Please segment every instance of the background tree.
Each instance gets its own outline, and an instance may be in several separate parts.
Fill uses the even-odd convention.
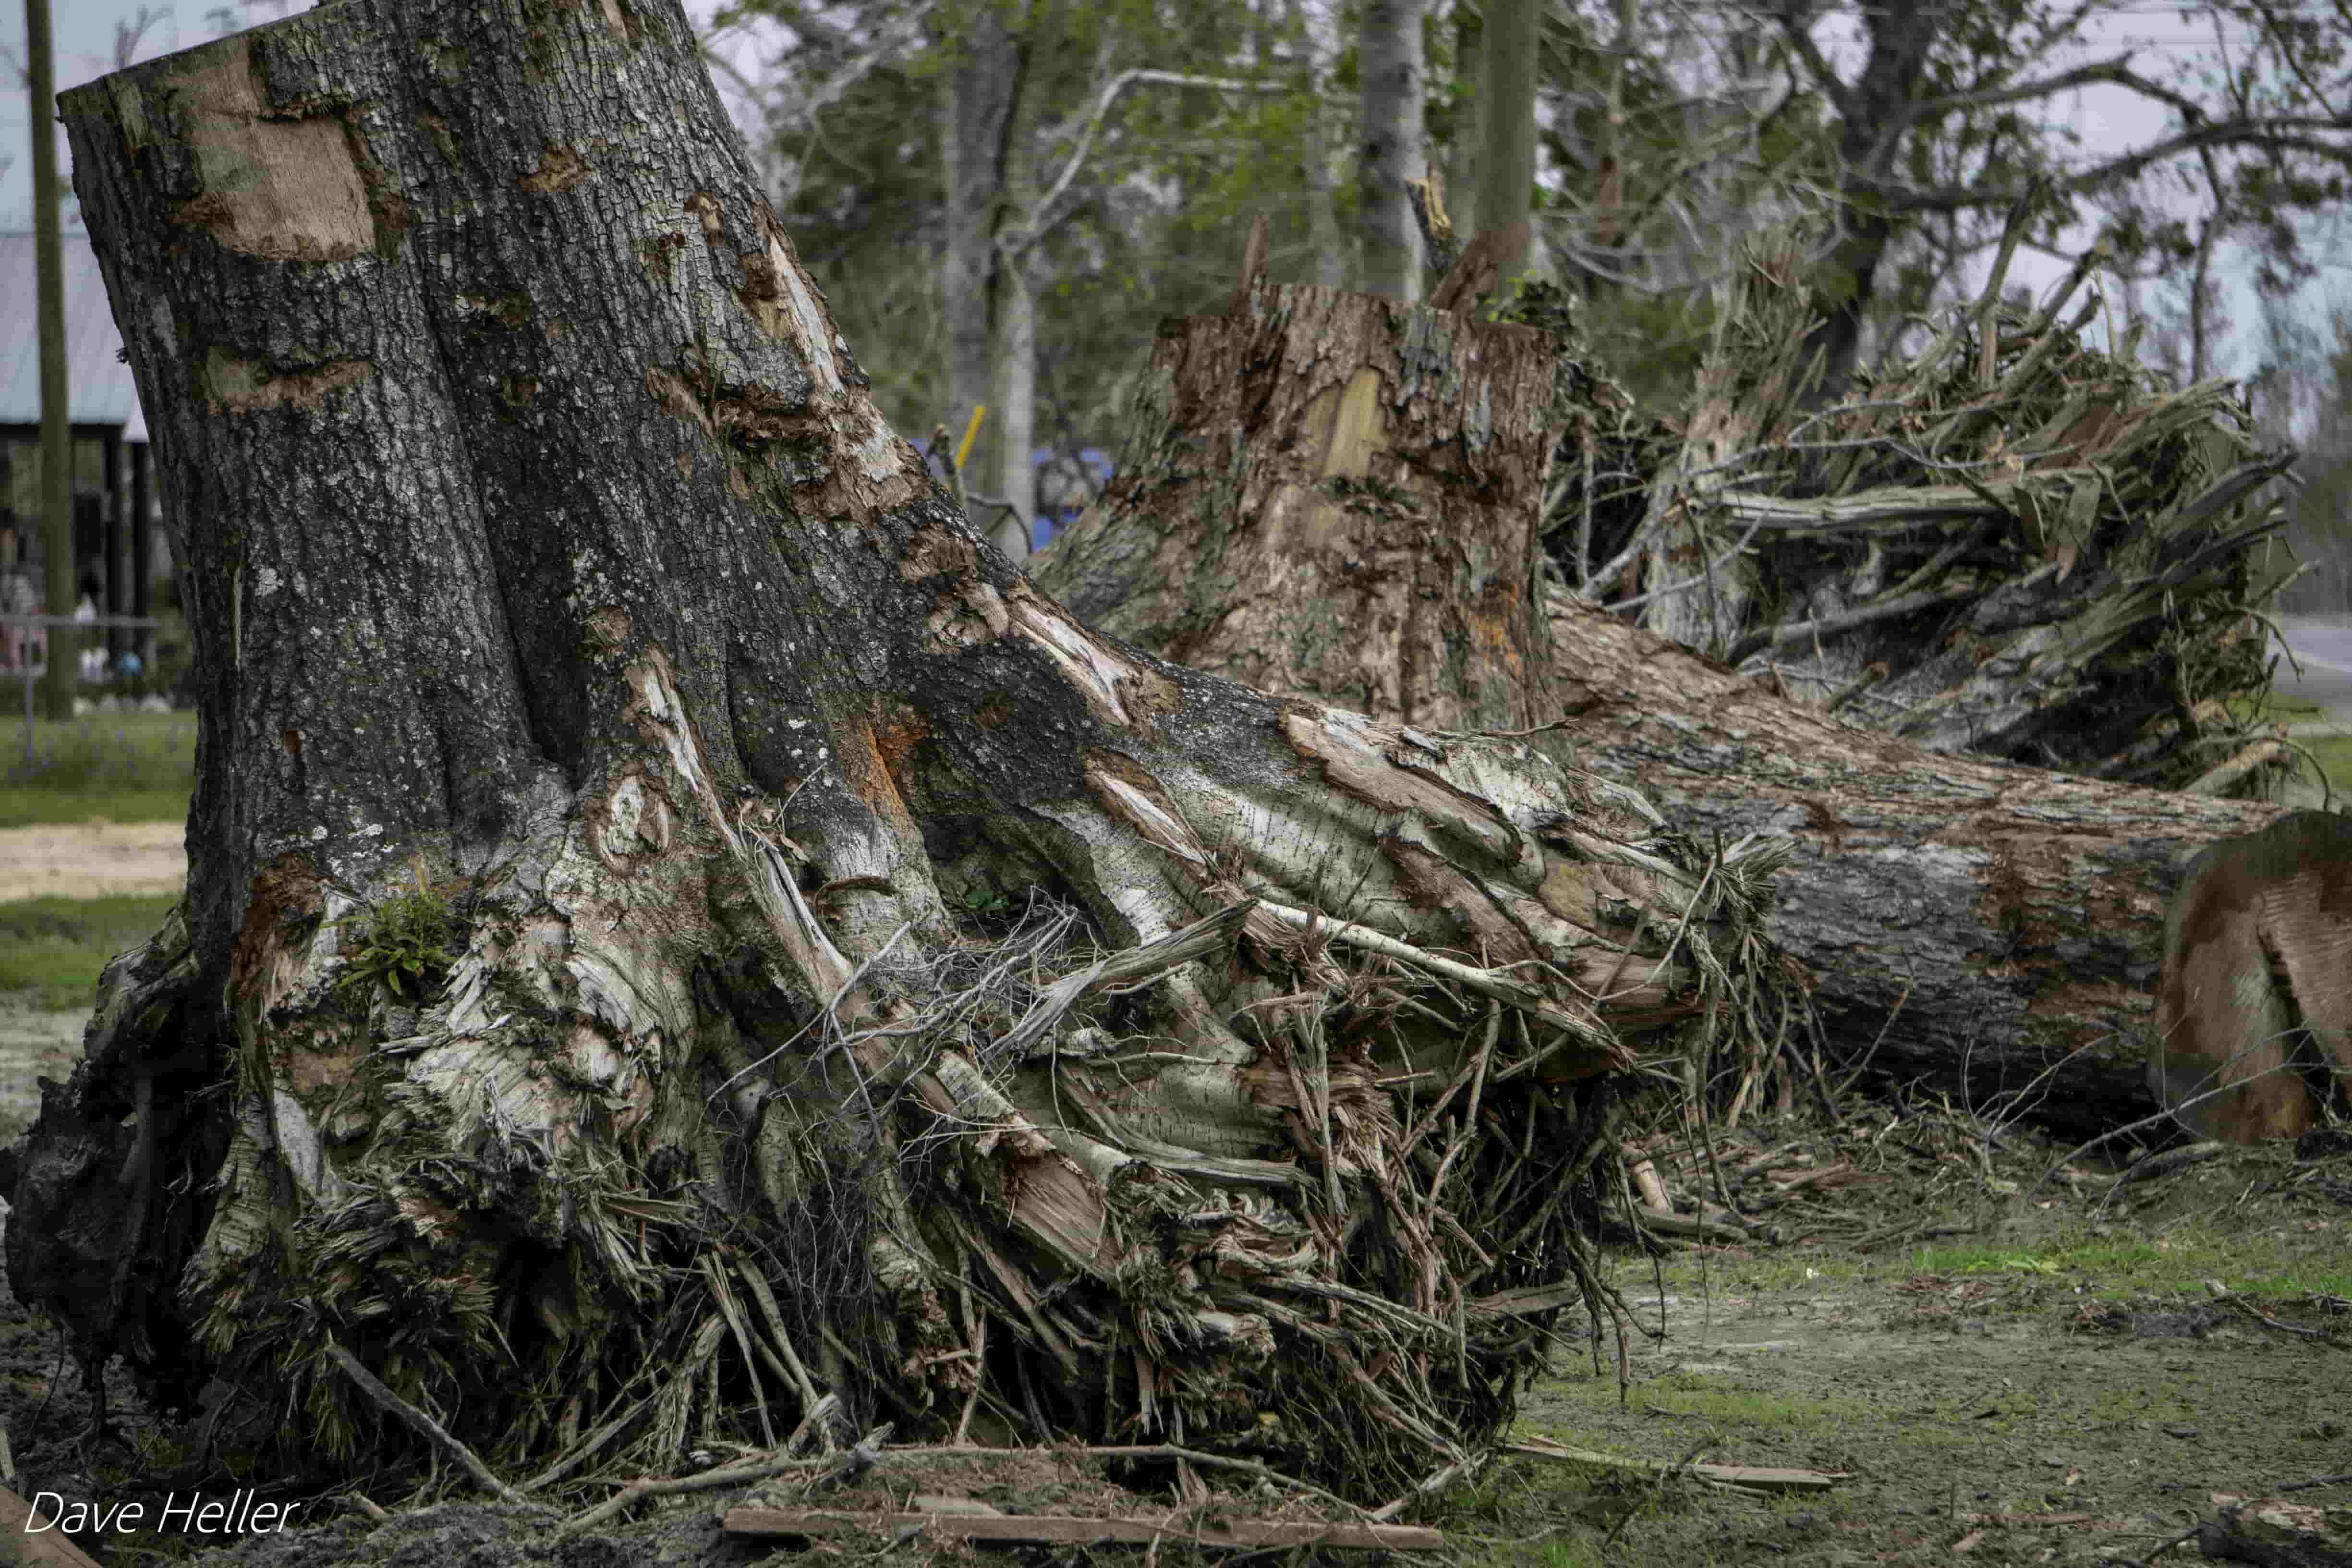
[[[2262,388],[2266,419],[2284,435],[2294,436],[2301,447],[2284,544],[2304,569],[2281,596],[2284,608],[2305,613],[2340,616],[2352,611],[2352,311],[2340,307],[2331,315],[2325,336],[2273,318],[2273,353]]]
[[[1423,34],[1426,0],[1362,0],[1359,56],[1360,110],[1357,134],[1359,203],[1363,238],[1362,288],[1411,301],[1422,297],[1422,239],[1410,200],[1409,185],[1427,174],[1424,120],[1429,82]]]
[[[2284,287],[2308,267],[2302,219],[2332,188],[2345,135],[2335,119],[2346,73],[2328,36],[2279,16],[2219,5],[2198,12],[2218,39],[2209,80],[2189,57],[2100,56],[2100,24],[2120,11],[2022,5],[1988,13],[1921,3],[1867,12],[1832,5],[1759,14],[1717,5],[1664,12],[1614,3],[1545,8],[1532,50],[1477,51],[1489,16],[1465,1],[1400,34],[1389,11],[1347,13],[1318,0],[1251,0],[1064,16],[1048,6],[987,11],[987,27],[1056,39],[1045,69],[1003,66],[987,79],[1039,95],[1022,157],[1000,138],[989,166],[944,171],[939,148],[909,135],[904,101],[951,88],[981,10],[911,3],[867,9],[849,42],[779,58],[773,76],[820,109],[790,147],[799,180],[781,192],[826,282],[906,279],[904,286],[842,290],[859,341],[877,343],[880,396],[908,428],[962,430],[961,410],[992,400],[971,487],[1020,498],[1032,470],[1009,447],[1048,448],[1074,476],[1080,449],[1108,450],[1156,321],[1211,308],[1226,290],[1251,214],[1273,219],[1270,277],[1341,279],[1371,217],[1360,147],[1333,126],[1334,112],[1367,105],[1363,23],[1431,51],[1422,140],[1456,177],[1447,202],[1475,233],[1481,110],[1496,93],[1472,81],[1484,60],[1535,65],[1535,109],[1507,127],[1538,130],[1536,231],[1559,279],[1579,294],[1578,335],[1643,406],[1674,417],[1694,395],[1748,240],[1761,225],[1809,221],[1819,404],[1860,365],[1919,340],[1906,325],[1935,303],[1966,298],[2005,236],[2020,255],[2104,225],[2111,291],[2138,287],[2151,311],[2179,291],[2189,376],[2216,367],[2228,332],[2220,277],[2252,253]],[[2078,147],[2057,109],[2090,86],[2133,94],[2173,118],[2142,147]],[[1653,580],[1718,553],[1728,542],[1692,536],[1658,543]],[[1679,637],[1689,603],[1645,598],[1633,613]],[[1249,92],[1142,86],[1137,70],[1250,86]],[[1046,212],[1006,198],[1006,170],[1056,196]],[[951,209],[960,224],[993,223],[992,247],[939,226]],[[864,67],[910,37],[897,68]],[[961,355],[962,388],[940,365]],[[944,281],[916,283],[944,257]],[[1074,179],[1059,177],[1090,133]],[[982,125],[958,144],[991,145]]]
[[[782,209],[812,234],[812,263],[829,284],[919,273],[940,258],[936,279],[850,306],[893,363],[877,391],[908,429],[942,425],[956,441],[977,407],[989,408],[967,465],[969,487],[1036,521],[1036,452],[1042,441],[1074,476],[1080,449],[1102,445],[1134,361],[1115,345],[1143,340],[1169,297],[1203,299],[1231,279],[1230,216],[1264,185],[1263,161],[1244,152],[1316,129],[1323,72],[1288,20],[1240,4],[1207,7],[924,5],[870,12],[846,33],[786,0],[761,0],[727,14],[723,33],[766,24],[782,41],[763,70],[730,69],[738,96],[756,110]],[[926,146],[911,136],[905,97],[928,92],[940,105],[936,140]],[[1288,168],[1276,206],[1290,212],[1307,163]],[[1003,524],[1000,546],[1025,549],[1021,529]],[[813,62],[802,40],[823,44]]]

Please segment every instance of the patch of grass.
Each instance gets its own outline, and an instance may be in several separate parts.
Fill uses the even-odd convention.
[[[85,822],[98,818],[121,823],[185,820],[193,785],[196,718],[193,711],[91,713],[64,724],[36,718],[29,765],[20,710],[0,716],[0,828]]]
[[[2255,716],[2263,721],[2287,722],[2313,721],[2324,718],[2326,711],[2319,703],[2273,689],[2254,710]],[[2231,706],[2243,711],[2242,700],[2232,699]]]
[[[1874,1417],[1882,1413],[1869,1402],[1753,1389],[1696,1371],[1680,1371],[1634,1385],[1626,1396],[1626,1408],[1700,1421],[1721,1427],[1780,1434],[1833,1428],[1845,1422]],[[1613,1377],[1561,1380],[1547,1384],[1551,1391],[1585,1403],[1616,1405],[1619,1392]]]
[[[177,900],[171,896],[122,896],[84,900],[47,897],[0,902],[0,992],[30,992],[37,1007],[54,1010],[90,1006],[101,968],[118,953],[145,942],[156,931]]]
[[[2312,756],[2325,774],[2331,790],[2338,794],[2352,793],[2352,738],[2298,739],[2294,744]],[[2260,721],[2293,724],[2326,721],[2331,715],[2317,703],[2273,690],[2252,712],[2252,717]],[[2231,707],[2238,712],[2247,711],[2243,700],[2233,700]]]
[[[2084,1426],[2129,1429],[2158,1424],[2192,1421],[2197,1407],[2174,1388],[2110,1388],[2100,1391],[2083,1412],[2082,1420]]]
[[[2295,745],[2307,751],[2325,774],[2332,792],[2338,796],[2352,793],[2352,738],[2315,738],[2295,741]]]
[[[1906,1260],[1915,1275],[1994,1275],[2056,1277],[2070,1280],[2088,1299],[2118,1299],[2197,1290],[2207,1279],[2220,1279],[2231,1292],[2276,1299],[2352,1294],[2352,1260],[2346,1258],[2338,1230],[2284,1237],[2258,1228],[2227,1229],[2200,1222],[2155,1235],[2103,1236],[2088,1230],[2032,1246],[1943,1246],[1920,1247]]]

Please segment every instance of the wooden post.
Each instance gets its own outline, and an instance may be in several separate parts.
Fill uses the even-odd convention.
[[[126,584],[124,491],[121,426],[109,426],[99,437],[101,455],[103,494],[101,519],[101,613],[109,617],[126,615],[129,599]],[[103,632],[107,670],[110,673],[127,645],[127,632],[121,627],[109,626]]]
[[[131,468],[131,604],[133,615],[145,619],[152,615],[153,541],[152,448],[145,441],[129,443]],[[156,632],[152,628],[141,628],[135,635],[135,645],[143,668],[152,679],[156,659]]]
[[[74,605],[73,533],[71,509],[71,447],[58,183],[52,118],[55,112],[54,52],[47,0],[26,0],[41,397],[41,485],[47,609],[53,615],[70,615]],[[71,719],[79,639],[70,627],[50,627],[47,637],[48,666],[43,691],[49,718],[60,721]]]

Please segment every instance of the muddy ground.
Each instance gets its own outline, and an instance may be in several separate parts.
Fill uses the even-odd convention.
[[[1582,1321],[1565,1321],[1553,1372],[1524,1401],[1518,1435],[1632,1458],[1814,1468],[1838,1477],[1825,1490],[1759,1499],[1602,1465],[1513,1456],[1414,1517],[1447,1529],[1462,1560],[1556,1568],[1584,1564],[2136,1562],[2216,1512],[2216,1496],[2263,1495],[2283,1483],[2352,1473],[2352,1153],[2322,1146],[2238,1151],[2118,1192],[2096,1158],[2035,1192],[2058,1153],[2029,1131],[1934,1110],[1853,1101],[1839,1126],[1819,1118],[1749,1128],[1723,1141],[1719,1163],[1779,1241],[1667,1249],[1654,1261],[1620,1237],[1610,1267],[1642,1331],[1628,1341],[1622,1394],[1613,1338],[1592,1352]],[[251,1532],[235,1546],[224,1530],[87,1530],[79,1541],[110,1565],[168,1561],[300,1565],[712,1564],[865,1556],[903,1562],[971,1551],[911,1540],[791,1547],[721,1535],[714,1516],[740,1492],[706,1492],[637,1509],[635,1519],[558,1542],[558,1522],[612,1494],[610,1481],[524,1505],[485,1505],[461,1479],[389,1471],[356,1477],[334,1492],[291,1491],[205,1463],[190,1433],[117,1400],[125,1442],[79,1443],[90,1408],[79,1373],[59,1368],[55,1334],[10,1301],[0,1301],[0,1411],[17,1466],[13,1489],[82,1504],[232,1500],[240,1486],[272,1502],[299,1501],[299,1526]],[[13,1137],[32,1112],[31,1077],[63,1074],[78,1053],[79,1018],[0,1006],[0,1137]],[[1166,1496],[1107,1502],[1098,1464],[1080,1474],[999,1484],[988,1498],[1012,1512],[1065,1507],[1076,1483],[1105,1510],[1158,1514]],[[955,1478],[888,1464],[850,1502],[970,1488]],[[1659,1157],[1671,1186],[1687,1200],[1704,1166],[1668,1140]],[[2309,1503],[2352,1504],[2352,1485],[2302,1493]],[[1026,1547],[1031,1562],[1076,1552]]]

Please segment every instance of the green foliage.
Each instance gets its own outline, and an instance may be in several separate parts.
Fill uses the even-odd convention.
[[[174,897],[114,896],[87,900],[45,897],[0,902],[0,993],[28,993],[33,1005],[52,1010],[90,1007],[102,968],[118,953],[143,944],[153,934],[177,900]]]
[[[33,761],[28,766],[20,710],[0,719],[0,828],[103,820],[124,822],[184,821],[193,787],[196,715],[192,712],[90,713],[64,724],[36,717],[32,740]],[[0,684],[0,691],[15,698],[14,682]]]
[[[420,859],[415,867],[415,888],[391,896],[362,916],[348,917],[345,923],[356,924],[364,920],[365,929],[359,949],[347,956],[348,969],[339,983],[341,990],[363,992],[379,985],[399,1002],[415,1003],[440,983],[457,958],[447,948],[454,936],[453,912],[445,895],[428,883]]]
[[[743,86],[763,104],[777,208],[897,429],[917,437],[950,416],[940,271],[945,216],[940,98],[982,16],[1012,37],[1021,98],[1001,145],[961,149],[971,160],[997,159],[1012,182],[997,220],[1004,235],[1041,218],[1048,230],[1027,257],[1039,300],[1037,441],[1061,449],[1116,444],[1128,390],[1162,318],[1213,309],[1230,285],[1249,217],[1273,220],[1268,275],[1282,282],[1316,277],[1311,187],[1328,181],[1341,237],[1354,232],[1355,8],[1334,0],[1117,0],[1085,7],[1067,0],[884,0],[848,9],[804,0],[739,0],[717,26],[760,20],[784,40]],[[2250,246],[2280,278],[2306,275],[2296,218],[2338,200],[2346,177],[2336,133],[2224,138],[2147,170],[2211,178],[2185,219],[2170,179],[2130,177],[2126,147],[2085,145],[2052,97],[2002,97],[2049,75],[2121,0],[2084,7],[2006,0],[1987,6],[1822,16],[1850,39],[1826,83],[1779,28],[1727,7],[1680,12],[1548,9],[1542,27],[1539,227],[1580,301],[1584,334],[1627,387],[1661,413],[1681,405],[1706,342],[1736,238],[1749,227],[1805,218],[1848,239],[1817,257],[1823,300],[1855,297],[1856,266],[1874,266],[1869,307],[1886,334],[1938,300],[1983,258],[2018,195],[2044,181],[2022,237],[2028,247],[2065,251],[2097,220],[2125,270],[2181,269],[2212,234]],[[2214,80],[2156,58],[2137,67],[2201,122],[2307,123],[2347,77],[2340,37],[2267,11]],[[1478,24],[1458,0],[1425,14],[1432,160],[1445,165],[1477,118],[1453,52]],[[1092,114],[1108,83],[1134,68],[1245,83],[1247,90],[1131,83],[1097,124]],[[1892,226],[1885,254],[1830,220],[1838,203]],[[1034,205],[1083,141],[1085,163],[1041,216]],[[1916,78],[1892,65],[1918,50]]]

